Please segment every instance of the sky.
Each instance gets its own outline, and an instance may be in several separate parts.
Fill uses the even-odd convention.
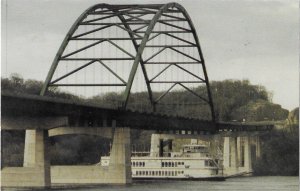
[[[299,105],[299,0],[280,0],[276,1],[266,0],[188,0],[180,1],[172,0],[183,5],[191,17],[197,32],[206,64],[208,74],[210,81],[229,79],[248,79],[252,84],[263,85],[273,94],[273,102],[281,104],[283,108],[291,110]],[[65,35],[73,23],[82,12],[93,4],[104,3],[97,0],[17,0],[1,0],[1,31],[2,35],[1,46],[1,77],[8,77],[12,73],[19,73],[24,79],[31,79],[44,80],[53,59]],[[111,0],[105,2],[110,4],[159,3],[170,2],[162,0],[138,0]]]

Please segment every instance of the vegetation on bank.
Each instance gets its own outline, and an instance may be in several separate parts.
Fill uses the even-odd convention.
[[[255,175],[280,175],[287,176],[285,175],[294,176],[299,176],[299,107],[291,111],[283,126],[283,128],[275,130],[261,137],[262,142],[261,149],[262,156],[254,163],[253,168]]]
[[[299,114],[299,108],[290,112],[279,105],[271,102],[271,95],[263,86],[253,85],[247,80],[226,80],[224,81],[215,81],[210,83],[215,109],[216,117],[218,121],[240,121],[287,120],[282,129],[262,137],[262,156],[254,165],[255,172],[259,175],[296,175],[298,171],[299,153],[299,148],[298,144],[299,138],[298,134]],[[94,164],[98,162],[101,156],[108,154],[110,145],[110,140],[92,136],[77,135],[68,137],[62,136],[52,137],[50,150],[51,164],[55,165],[66,164]],[[175,91],[166,96],[163,100],[162,105],[158,105],[157,110],[162,113],[178,115],[206,119],[210,119],[210,110],[208,106],[203,104],[197,105],[187,104],[189,103],[200,102],[197,98],[186,91]],[[22,166],[24,145],[24,131],[2,131],[1,138],[2,148],[1,152],[2,166]],[[25,80],[20,76],[15,74],[8,78],[1,78],[1,87],[2,91],[6,91],[13,92],[17,94],[33,94],[38,95],[42,86],[42,82],[34,80]],[[121,100],[121,94],[111,92],[99,95],[86,99],[67,93],[61,91],[57,88],[52,88],[46,95],[50,96],[83,101],[100,105],[118,106]],[[129,108],[135,110],[146,111],[150,111],[147,92],[140,93],[133,93],[130,98]],[[132,140],[133,144],[140,145],[138,149],[142,150],[149,146],[150,141],[149,132],[143,131],[132,131]],[[193,90],[206,97],[206,87],[200,86]],[[173,100],[178,105],[172,105],[168,104],[168,100]],[[162,92],[154,92],[155,97]]]

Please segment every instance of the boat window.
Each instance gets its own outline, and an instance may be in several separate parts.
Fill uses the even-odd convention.
[[[143,167],[145,167],[145,162],[143,162]]]
[[[209,166],[209,161],[207,160],[205,160],[205,166]]]
[[[148,175],[148,171],[146,171],[146,175]]]
[[[172,162],[172,167],[174,167],[174,162]]]
[[[164,162],[161,163],[162,167],[164,167]]]
[[[159,171],[159,176],[161,176],[161,171]]]
[[[169,162],[168,165],[168,167],[171,167],[171,162]]]

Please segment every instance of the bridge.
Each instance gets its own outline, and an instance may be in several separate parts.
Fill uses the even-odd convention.
[[[168,134],[170,140],[177,136],[196,137],[217,134],[224,132],[224,165],[236,172],[238,171],[238,158],[242,158],[240,148],[244,144],[243,150],[247,171],[251,171],[251,141],[248,134],[269,131],[274,127],[272,123],[255,123],[217,122],[205,64],[197,34],[190,17],[184,8],[175,2],[166,4],[136,5],[120,5],[98,4],[91,7],[81,14],[72,26],[63,41],[53,61],[39,96],[35,95],[17,95],[7,92],[2,92],[2,118],[1,125],[3,130],[26,130],[24,158],[24,167],[11,167],[2,169],[2,186],[15,187],[50,187],[51,183],[66,184],[92,184],[107,183],[118,184],[131,182],[130,153],[130,129],[155,130],[160,136]],[[51,167],[47,152],[49,136],[64,135],[67,134],[89,134],[107,137],[112,137],[113,141],[109,169],[104,169],[98,166],[57,166]],[[46,94],[58,88],[67,88],[67,91],[80,94],[84,93],[90,96],[94,93],[116,91],[122,96],[117,107],[109,107],[81,102],[48,97]],[[179,91],[191,94],[194,102],[183,104],[187,106],[205,105],[209,112],[209,119],[203,118],[200,113],[198,118],[161,113],[162,105],[168,105],[177,104],[167,96],[174,95]],[[133,111],[130,105],[133,92],[147,91],[147,111]],[[159,138],[152,141],[154,145],[158,143]],[[110,74],[109,78],[102,74]],[[201,92],[196,88],[202,87]],[[257,151],[260,148],[256,143]]]

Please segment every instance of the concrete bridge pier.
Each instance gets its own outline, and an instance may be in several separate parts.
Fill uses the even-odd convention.
[[[25,144],[24,159],[23,167],[11,167],[3,168],[1,174],[2,182],[1,186],[6,187],[40,187],[44,188],[46,187],[50,187],[51,183],[50,168],[50,163],[48,155],[48,147],[49,143],[48,138],[48,130],[26,130]]]
[[[258,136],[256,136],[256,159],[260,158],[261,156],[261,148],[260,137]]]
[[[228,175],[230,175],[238,173],[238,159],[237,138],[235,137],[224,137],[223,160],[224,173]]]
[[[128,128],[116,128],[114,132],[113,142],[112,149],[110,155],[109,169],[108,170],[109,172],[107,178],[106,176],[107,182],[107,183],[112,182],[110,183],[125,184],[132,183],[131,160],[131,154],[130,133],[130,129]]]
[[[104,184],[127,184],[132,182],[131,167],[131,157],[130,128],[126,127],[116,127],[116,122],[114,119],[112,122],[112,128],[94,128],[94,133],[91,128],[88,133],[90,135],[101,135],[101,131],[103,136],[112,135],[112,148],[110,154],[110,160],[108,166],[101,166],[100,164],[86,165],[75,165],[71,166],[69,165],[51,166],[51,178],[53,184],[68,185],[73,185]],[[87,128],[71,128],[71,130],[65,129],[58,129],[50,133],[53,135],[57,135],[70,134],[82,134]]]
[[[236,137],[232,137],[230,140],[230,148],[231,154],[230,158],[231,162],[231,168],[233,172],[237,173],[238,171],[238,159],[237,144],[237,139]]]
[[[248,136],[244,136],[246,137],[224,137],[223,160],[224,173],[228,176],[232,176],[247,173],[245,174],[251,173],[253,172],[252,165],[252,155],[253,155],[251,147],[251,143],[252,137]],[[256,152],[259,152],[259,145],[256,145]]]
[[[239,167],[243,166],[242,162],[243,158],[242,153],[243,155],[242,148],[243,148],[242,141],[241,137],[237,137],[237,155],[238,167]]]
[[[252,159],[251,142],[251,138],[250,136],[246,136],[245,138],[244,136],[244,171],[250,173],[253,171],[252,168]]]

